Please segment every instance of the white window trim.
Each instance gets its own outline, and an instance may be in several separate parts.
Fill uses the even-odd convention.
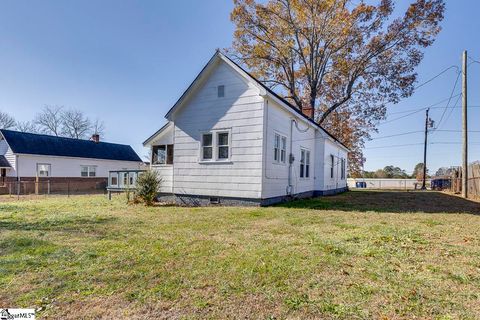
[[[300,147],[299,167],[299,178],[302,180],[308,180],[310,179],[312,175],[311,154],[310,149],[304,147]],[[301,156],[303,150],[305,153],[304,173],[304,175],[305,176],[301,177],[300,165],[302,164],[301,160],[302,162]],[[308,154],[308,164],[309,168],[308,173],[308,177],[306,176],[307,170],[307,152]]]
[[[198,163],[204,164],[215,163],[232,163],[232,139],[231,128],[227,128],[223,129],[218,129],[207,131],[201,131],[199,141],[199,156]],[[218,159],[218,134],[227,132],[228,136],[228,158],[224,159]],[[212,134],[212,159],[203,159],[203,135],[207,134]]]
[[[36,166],[36,176],[39,177],[51,177],[52,175],[51,168],[51,164],[49,163],[37,163]],[[44,175],[40,176],[39,173],[39,165],[47,165],[48,167],[48,175],[46,176],[42,176]]]
[[[96,178],[97,176],[97,165],[80,165],[80,177],[83,178]],[[82,176],[82,171],[83,167],[87,167],[87,176]],[[95,172],[95,176],[90,176],[91,168],[94,168],[93,172]]]
[[[286,165],[287,161],[288,154],[287,153],[288,145],[288,141],[287,136],[279,132],[275,131],[274,130],[273,141],[273,158],[272,160],[273,164],[278,165]],[[276,139],[277,135],[279,138],[278,160],[275,159],[275,147]],[[285,156],[284,161],[281,160],[282,146],[282,139],[285,139]]]

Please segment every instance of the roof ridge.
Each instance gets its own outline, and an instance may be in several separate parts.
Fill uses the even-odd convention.
[[[66,137],[62,136],[58,136],[40,133],[25,132],[14,130],[4,129],[0,129],[0,132],[5,132],[3,131],[18,133],[16,134],[31,135],[40,136],[58,139],[62,139],[69,140],[78,141],[93,142],[95,141],[85,139]],[[109,144],[114,145],[129,146],[131,145],[125,144],[116,143],[110,142],[100,141],[94,143],[99,144]]]

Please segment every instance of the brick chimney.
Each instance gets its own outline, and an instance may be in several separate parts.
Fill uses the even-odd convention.
[[[96,134],[93,134],[90,140],[96,143],[99,143],[100,141],[100,135],[95,133]]]
[[[308,118],[313,119],[314,117],[314,109],[311,107],[305,107],[301,109],[303,114],[307,116]]]

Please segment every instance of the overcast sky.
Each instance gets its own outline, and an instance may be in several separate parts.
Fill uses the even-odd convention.
[[[233,26],[229,19],[233,3],[227,0],[193,1],[39,1],[1,0],[0,5],[0,110],[8,112],[18,120],[31,120],[36,112],[45,104],[63,105],[85,111],[90,117],[103,119],[107,127],[105,141],[131,144],[140,155],[147,153],[140,143],[164,124],[164,115],[199,72],[217,48],[225,48],[231,45]],[[434,171],[441,166],[459,165],[461,159],[461,126],[461,108],[444,109],[457,77],[455,69],[450,69],[437,79],[422,87],[410,98],[390,107],[387,123],[379,125],[379,133],[366,146],[366,170],[372,170],[392,164],[411,172],[415,164],[423,161],[423,133],[425,116],[423,108],[441,102],[431,109],[431,117],[438,123],[445,111],[439,130],[451,130],[431,133],[430,138],[428,166]],[[461,53],[465,48],[474,59],[480,60],[479,22],[480,2],[473,0],[448,0],[443,30],[434,45],[426,50],[424,60],[419,68],[419,83],[429,79],[450,66],[461,66]],[[480,130],[480,63],[470,64],[469,84],[470,130]],[[480,133],[471,132],[470,160],[480,160]],[[454,95],[460,93],[461,83],[459,79]],[[398,9],[404,9],[407,1],[401,0]],[[450,103],[451,108],[457,100],[455,96]],[[385,137],[408,132],[401,136]]]

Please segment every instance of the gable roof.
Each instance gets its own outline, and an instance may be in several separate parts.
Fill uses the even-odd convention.
[[[230,58],[217,50],[216,52],[203,68],[194,80],[164,117],[168,119],[169,115],[182,104],[190,92],[194,89],[195,85],[204,75],[217,59],[221,59],[252,81],[267,95],[269,95],[282,104],[296,113],[296,114],[322,131],[339,144],[346,149],[349,150],[347,146],[340,141],[332,134],[325,129],[311,118],[302,113],[300,110],[285,99],[280,96],[267,86],[244,69],[238,64]],[[146,142],[162,130],[163,128],[146,140]]]
[[[171,122],[168,122],[158,130],[143,142],[143,145],[146,146],[149,142],[155,138],[161,133],[169,126]]]
[[[27,133],[1,129],[0,132],[10,147],[13,153],[22,154],[38,155],[57,156],[98,159],[109,160],[131,161],[140,162],[142,161],[132,148],[131,146],[104,142],[97,143],[93,141],[69,138],[39,134]]]

